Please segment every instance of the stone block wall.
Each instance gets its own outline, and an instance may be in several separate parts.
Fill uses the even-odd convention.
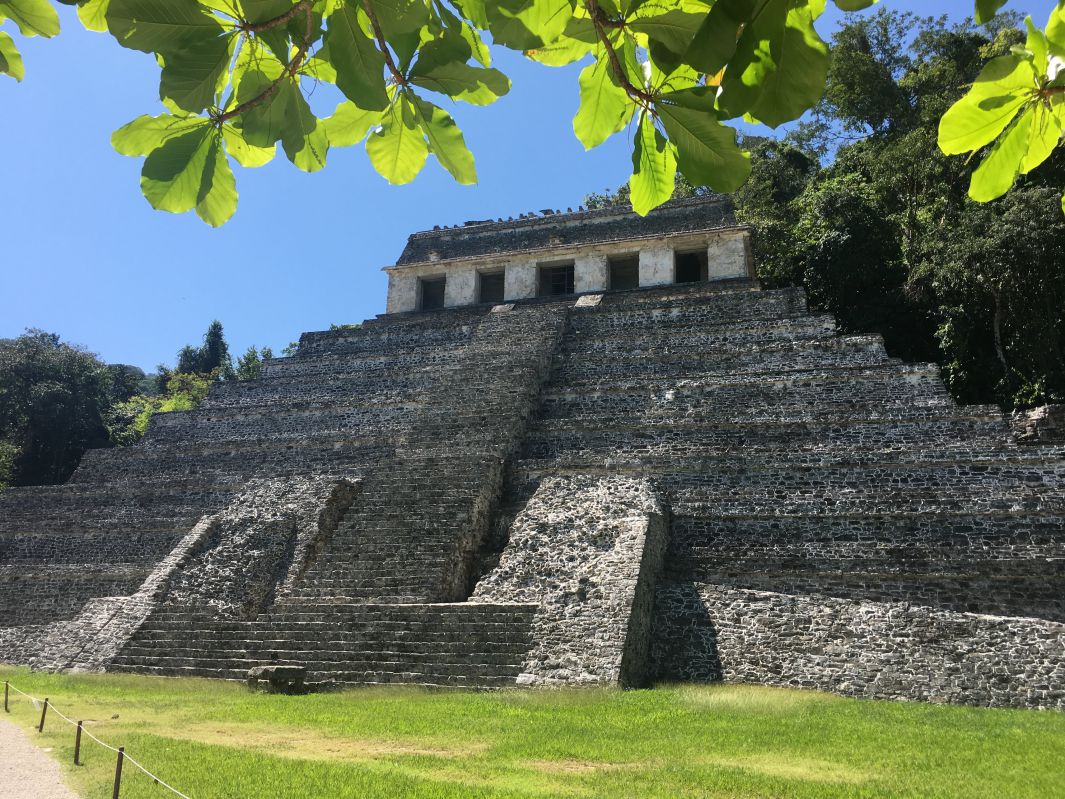
[[[672,287],[604,297],[599,306],[574,309],[538,418],[509,474],[495,536],[502,542],[517,529],[523,508],[547,481],[580,476],[602,480],[652,479],[672,511],[671,530],[655,610],[654,661],[659,679],[725,679],[815,687],[860,695],[1018,706],[1059,706],[1060,625],[1065,619],[1065,464],[1060,448],[1016,446],[998,409],[956,406],[931,365],[906,365],[888,357],[877,337],[838,335],[830,318],[809,313],[801,292]],[[900,664],[912,659],[917,671],[906,673],[902,665],[879,678],[867,650]],[[980,674],[981,666],[1009,677],[1009,688]],[[728,633],[730,661],[714,642]],[[992,645],[1000,654],[982,657]]]
[[[139,447],[89,454],[67,486],[11,490],[0,496],[0,660],[33,661],[52,632],[61,631],[78,651],[53,659],[138,671],[238,678],[251,664],[306,663],[318,683],[409,681],[453,685],[573,682],[644,683],[648,661],[659,679],[725,679],[820,687],[845,693],[1000,705],[1061,707],[1061,626],[1065,618],[1065,464],[1061,447],[1017,444],[996,408],[955,406],[930,365],[906,365],[888,357],[878,337],[837,335],[832,318],[809,312],[799,290],[759,291],[749,282],[725,281],[604,294],[597,302],[529,300],[495,309],[478,305],[371,319],[360,329],[304,334],[297,356],[269,361],[262,380],[218,385],[198,411],[159,417]],[[310,474],[330,485],[358,481],[359,495],[317,539],[298,499],[269,506]],[[145,615],[145,589],[164,576],[176,600]],[[196,526],[226,509],[227,527]],[[136,632],[114,652],[132,618]]]
[[[664,582],[658,588],[656,615],[658,630],[654,655],[661,679],[680,681],[728,681],[822,689],[855,696],[1016,707],[1065,708],[1065,624],[1028,617],[1006,617],[944,611],[921,605],[846,600],[814,594],[788,594],[745,590],[704,583]]]
[[[479,581],[470,601],[534,603],[539,606],[532,628],[532,645],[518,680],[520,684],[620,684],[634,686],[646,684],[650,674],[648,662],[654,590],[666,544],[668,514],[649,481],[634,479],[606,479],[571,476],[545,479],[514,521],[498,565]]]

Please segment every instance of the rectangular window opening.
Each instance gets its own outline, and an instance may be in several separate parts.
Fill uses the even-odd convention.
[[[437,278],[423,278],[419,280],[420,298],[419,308],[424,311],[442,309],[444,304],[446,281],[446,277],[441,277]]]
[[[608,284],[609,290],[631,290],[639,287],[639,257],[634,255],[608,259],[609,273]]]
[[[564,265],[539,267],[539,287],[538,296],[543,297],[561,296],[574,293],[574,265],[572,263]]]
[[[706,250],[690,252],[679,252],[675,254],[675,282],[679,284],[699,282],[708,280],[708,254]]]
[[[503,271],[498,272],[478,273],[478,302],[483,303],[501,304],[504,300],[505,275]]]

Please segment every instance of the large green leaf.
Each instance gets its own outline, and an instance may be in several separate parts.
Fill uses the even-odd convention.
[[[491,65],[491,55],[490,50],[477,31],[464,21],[449,11],[447,7],[441,4],[437,7],[445,25],[450,32],[455,33],[464,41],[470,49],[472,57],[482,65],[486,67]]]
[[[652,54],[660,47],[673,56],[666,61],[675,64],[680,62],[706,18],[706,14],[691,13],[674,5],[652,0],[641,5],[635,15],[627,24],[628,29],[647,36],[651,43]]]
[[[145,115],[137,118],[118,129],[111,136],[111,144],[117,152],[129,156],[146,156],[176,137],[180,137],[196,131],[202,131],[210,126],[210,121],[202,116],[163,114],[155,117]]]
[[[46,37],[51,37],[59,34],[60,26],[58,14],[52,5],[46,0],[0,0],[0,19],[6,17],[14,21],[23,35],[29,37],[40,35]]]
[[[1025,20],[1027,32],[1026,48],[1033,56],[1035,72],[1039,75],[1047,74],[1049,49],[1048,41],[1045,33],[1037,28],[1029,15]]]
[[[210,139],[211,144],[197,196],[196,213],[205,222],[213,227],[220,227],[232,217],[236,210],[238,198],[236,187],[235,178],[219,136],[213,135]]]
[[[716,75],[732,58],[736,51],[738,40],[743,29],[749,22],[755,9],[757,0],[719,0],[712,7],[700,26],[684,56],[684,62],[709,75]]]
[[[961,154],[976,150],[992,142],[1006,127],[1032,94],[1035,87],[1035,72],[1031,61],[1018,55],[1009,55],[994,59],[984,67],[968,93],[952,106],[940,120],[938,138],[939,147],[947,155]]]
[[[246,141],[239,126],[232,124],[225,124],[223,128],[223,139],[227,153],[242,166],[248,168],[254,168],[264,165],[273,159],[276,153],[276,144],[268,147],[258,147],[251,144]]]
[[[453,5],[459,10],[463,17],[471,22],[480,29],[486,30],[489,25],[485,0],[454,0]]]
[[[461,131],[450,114],[437,106],[418,97],[413,97],[413,106],[418,123],[427,138],[430,150],[436,157],[439,162],[454,178],[459,184],[470,185],[478,182],[473,156],[466,145]]]
[[[269,147],[279,139],[287,118],[287,105],[290,93],[278,88],[270,98],[245,112],[242,116],[244,138],[251,144],[258,147]],[[274,80],[268,75],[258,70],[251,70],[243,75],[237,87],[237,101],[241,104],[248,102],[259,96],[273,84]]]
[[[239,5],[245,19],[252,24],[258,24],[276,19],[286,13],[296,4],[296,0],[240,0]]]
[[[999,8],[1006,4],[1007,0],[975,0],[975,19],[978,24],[984,24],[991,20],[996,14]]]
[[[109,30],[123,46],[141,51],[165,53],[177,51],[195,45],[198,41],[219,36],[224,31],[219,21],[203,11],[197,0],[110,0],[106,16]]]
[[[149,154],[144,163],[141,182],[142,191],[153,208],[176,213],[183,213],[195,208],[199,216],[214,227],[223,224],[235,211],[237,199],[233,175],[226,158],[217,131],[208,125],[172,138]]]
[[[424,166],[429,150],[423,131],[416,123],[413,110],[405,93],[400,93],[389,110],[382,124],[367,137],[366,149],[372,165],[385,179],[394,184],[405,184],[414,179]]]
[[[389,40],[394,37],[419,31],[429,20],[428,10],[424,0],[371,0],[374,11],[380,23],[385,36]]]
[[[1045,31],[1050,53],[1060,58],[1065,58],[1065,3],[1058,3],[1051,11]]]
[[[329,143],[328,135],[324,126],[314,115],[299,89],[298,85],[289,79],[282,84],[279,94],[283,95],[285,113],[280,131],[282,146],[290,161],[298,168],[307,172],[316,172],[325,166]]]
[[[362,108],[369,110],[383,110],[388,105],[383,71],[385,66],[385,58],[372,39],[363,32],[358,16],[359,12],[348,4],[343,4],[327,20],[328,26],[323,40],[328,50],[328,57],[336,71],[337,84],[346,96]]]
[[[787,26],[789,0],[764,0],[759,13],[752,18],[745,27],[737,45],[735,54],[729,62],[722,81],[719,105],[729,118],[740,116],[748,111],[755,105],[768,79],[778,68]]]
[[[472,52],[470,45],[462,36],[448,29],[443,35],[425,42],[421,47],[418,53],[418,60],[410,71],[410,75],[425,74],[437,67],[446,65],[454,62],[465,63],[470,59]]]
[[[86,0],[77,6],[77,14],[83,26],[88,30],[99,32],[108,32],[106,15],[109,5],[109,0]]]
[[[1020,165],[1020,174],[1026,174],[1042,164],[1053,152],[1060,142],[1062,134],[1062,128],[1059,116],[1045,104],[1040,102],[1030,106],[1026,113],[1030,113],[1032,117],[1027,151]]]
[[[987,202],[1004,194],[1013,185],[1028,151],[1031,131],[1034,116],[1029,109],[1016,118],[997,141],[972,176],[968,196],[979,202]]]
[[[325,128],[331,147],[351,146],[363,140],[371,128],[380,122],[382,115],[381,111],[367,111],[359,108],[350,101],[344,101],[338,105],[333,115],[320,121]]]
[[[574,133],[586,149],[591,149],[601,144],[612,135],[625,127],[635,111],[635,107],[625,91],[615,82],[609,61],[605,53],[601,53],[595,62],[582,70],[579,80],[580,90],[580,104],[573,122]]]
[[[808,7],[798,6],[789,9],[782,39],[773,54],[776,68],[764,75],[757,100],[748,110],[753,117],[772,128],[798,118],[820,100],[825,88],[829,62],[828,47],[814,29],[814,19]]]
[[[216,97],[223,89],[229,73],[229,66],[237,36],[198,39],[190,47],[168,53],[164,56],[160,82],[160,97],[172,100],[179,108],[194,113],[217,105]]]
[[[335,69],[332,64],[328,61],[328,54],[326,48],[323,47],[313,56],[305,60],[301,73],[313,80],[320,81],[336,85],[337,76]]]
[[[843,11],[848,12],[863,10],[875,4],[878,0],[835,0],[835,5]]]
[[[0,31],[0,73],[9,75],[21,82],[24,77],[24,65],[20,54],[13,40],[7,33]]]
[[[439,63],[420,57],[410,72],[411,82],[426,89],[444,94],[454,99],[464,101],[474,105],[489,105],[510,91],[510,82],[506,75],[496,69],[476,67],[459,61]]]
[[[519,50],[531,50],[543,47],[554,42],[564,33],[566,26],[573,15],[573,0],[494,0],[486,5],[489,27],[495,42],[509,48]]]
[[[631,203],[634,211],[641,216],[670,199],[674,190],[677,164],[673,146],[657,130],[651,117],[645,113],[641,116],[635,140],[632,158],[633,172],[629,182]]]
[[[256,38],[264,44],[270,51],[281,63],[286,65],[290,63],[291,49],[291,41],[288,31],[282,28],[270,28],[256,34]]]
[[[562,66],[575,62],[594,50],[599,41],[591,19],[573,17],[567,24],[563,35],[553,43],[539,48],[525,51],[526,58],[548,66]]]
[[[680,171],[695,185],[705,185],[721,192],[731,192],[741,186],[750,174],[750,155],[737,147],[735,130],[722,124],[714,113],[714,94],[712,89],[701,87],[663,95],[655,106],[670,140],[677,149],[677,160]]]

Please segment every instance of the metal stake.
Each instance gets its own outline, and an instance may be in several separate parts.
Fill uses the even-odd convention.
[[[49,699],[45,698],[43,706],[39,725],[38,730],[39,733],[43,732],[47,710],[49,705]]]
[[[74,765],[80,765],[79,759],[81,744],[83,722],[78,720],[77,726],[74,753]]]

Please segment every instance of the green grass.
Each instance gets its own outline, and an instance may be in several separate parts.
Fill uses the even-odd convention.
[[[91,721],[87,728],[112,745],[122,745],[147,767],[195,799],[290,797],[302,799],[375,799],[477,797],[953,797],[1000,799],[1065,797],[1065,713],[997,710],[845,699],[821,693],[747,686],[677,686],[629,692],[607,690],[469,693],[372,688],[291,698],[248,693],[242,686],[202,680],[173,680],[117,675],[48,675],[0,666],[0,677],[35,695],[49,697],[66,715]],[[86,766],[72,767],[73,729],[53,715],[39,739],[69,769],[71,784],[88,799],[110,798],[114,756],[90,743],[84,748]],[[136,771],[126,769],[122,799],[169,796]],[[13,694],[11,719],[30,730],[40,716],[27,701]]]

